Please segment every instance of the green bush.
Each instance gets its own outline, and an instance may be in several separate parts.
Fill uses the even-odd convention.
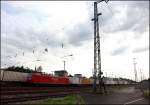
[[[150,98],[150,91],[148,90],[144,90],[144,97],[149,98]]]

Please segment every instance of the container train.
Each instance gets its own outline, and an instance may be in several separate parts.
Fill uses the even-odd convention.
[[[23,83],[38,84],[51,84],[55,85],[53,84],[60,85],[92,85],[93,83],[93,79],[91,78],[80,77],[72,76],[74,77],[62,76],[54,75],[50,74],[38,73],[25,73],[21,72],[9,71],[1,70],[1,81],[8,82],[19,82]],[[110,85],[121,84],[128,84],[128,81],[116,79],[110,78],[104,78],[105,85],[106,84]],[[98,81],[97,82],[98,84]]]

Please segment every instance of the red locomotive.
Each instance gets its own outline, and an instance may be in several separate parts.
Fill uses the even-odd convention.
[[[33,73],[28,77],[27,82],[33,83],[46,84],[61,84],[65,85],[70,84],[69,78],[67,76],[67,72],[65,71],[55,71],[55,75],[52,75],[40,73]]]

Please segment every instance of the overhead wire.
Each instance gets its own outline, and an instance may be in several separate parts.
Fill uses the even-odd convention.
[[[113,11],[111,6],[107,3],[106,2],[107,8],[110,12],[112,15],[112,16],[116,16],[115,15],[114,11]],[[118,25],[119,28],[121,25],[120,21],[121,23],[121,19],[119,18],[117,19],[116,19],[113,21],[118,20],[114,23]]]

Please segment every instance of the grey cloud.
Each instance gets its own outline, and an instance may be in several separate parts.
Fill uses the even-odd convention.
[[[60,43],[59,38],[58,40],[57,31],[54,35],[54,33],[40,32],[42,33],[37,33],[38,37],[36,38],[40,41],[41,45],[42,43],[44,47],[45,45],[47,48],[47,46],[51,48],[57,48]]]
[[[20,33],[19,33],[20,37],[17,37],[13,36],[13,33],[12,36],[8,35],[7,37],[7,34],[4,38],[3,36],[2,39],[6,45],[6,49],[8,45],[14,46],[18,49],[14,49],[17,51],[19,49],[24,49],[26,51],[31,51],[32,47],[32,43],[31,45],[30,41],[27,41],[27,38],[23,36],[20,35]],[[16,36],[18,36],[17,34]],[[4,47],[3,45],[2,47]]]
[[[15,55],[16,53],[16,47],[15,47],[12,45],[7,45],[9,44],[6,45],[6,44],[1,42],[1,47],[2,45],[1,50],[1,57],[4,58],[2,57],[6,58],[6,56],[11,56],[11,57]],[[4,44],[5,44],[5,45],[4,45]]]
[[[148,26],[149,20],[149,5],[148,1],[140,2],[141,1],[125,2],[121,2],[123,1],[115,3],[114,4],[116,4],[111,6],[110,4],[112,10],[114,13],[115,14],[111,14],[111,10],[108,14],[107,10],[102,11],[103,16],[100,16],[101,22],[100,21],[101,25],[101,26],[104,32],[107,33],[111,33],[119,31],[123,31],[130,30],[137,33],[141,33],[145,31],[145,30],[149,25]],[[118,10],[114,10],[117,6],[121,6],[118,4],[124,4],[122,5],[127,7],[127,11],[123,13],[126,15],[126,18],[122,18],[120,21],[124,22],[123,23],[122,25],[119,25],[119,20],[114,17],[116,13],[117,13],[122,10],[116,11]],[[113,2],[116,2],[114,1],[112,1],[112,3],[113,4]],[[109,9],[108,7],[107,9]]]
[[[1,67],[12,66],[12,61],[10,60],[6,60],[6,58],[4,59],[3,57],[1,60],[2,64],[1,62]]]
[[[8,51],[12,50],[7,46],[11,46],[15,47],[15,48],[13,52],[17,52],[21,50],[25,52],[32,52],[35,47],[42,46],[43,48],[43,49],[47,47],[49,48],[53,48],[57,47],[59,42],[57,40],[57,36],[53,35],[53,38],[52,36],[45,32],[36,32],[32,30],[33,31],[29,30],[21,31],[16,29],[10,36],[10,34],[6,34],[5,36],[3,35],[1,40],[2,40],[3,45],[2,46],[3,49]],[[9,48],[10,50],[8,50]]]
[[[149,9],[149,1],[143,1],[145,0],[136,2],[132,1],[132,3],[133,3],[135,7],[139,7],[147,9],[148,7]]]
[[[1,55],[2,59],[5,59],[2,61],[2,65],[5,66],[4,63],[6,63],[8,65],[12,65],[12,63],[17,63],[16,62],[16,60],[14,56],[17,54],[17,55],[22,56],[23,53],[23,51],[26,56],[26,53],[32,53],[33,49],[34,50],[38,53],[39,57],[43,55],[39,55],[39,54],[41,54],[41,51],[44,52],[44,49],[47,48],[49,49],[47,50],[52,52],[51,53],[56,53],[55,50],[56,46],[61,46],[58,43],[57,38],[56,40],[57,36],[53,37],[52,36],[48,36],[48,33],[40,32],[40,33],[32,31],[27,30],[23,32],[24,31],[19,31],[16,31],[10,35],[10,34],[3,35],[1,38],[1,53],[2,51]],[[9,56],[10,56],[14,58],[9,59],[6,57]],[[36,55],[35,55],[32,57],[36,57]],[[13,62],[12,61],[15,59],[15,61]],[[37,47],[42,46],[39,48]],[[51,50],[52,48],[52,51]]]
[[[80,46],[81,45],[83,41],[88,40],[88,39],[93,37],[92,30],[92,26],[91,28],[92,25],[87,22],[88,23],[84,23],[78,24],[69,29],[66,33],[66,34],[68,38],[68,42],[73,45],[78,46]]]
[[[38,20],[41,18],[37,15],[40,15],[44,18],[44,16],[38,13],[36,13],[32,11],[20,10],[23,12],[21,13],[18,12],[20,11],[11,11],[9,7],[7,11],[3,9],[2,12],[2,28],[1,43],[1,49],[3,52],[3,58],[5,55],[9,55],[13,56],[17,53],[21,53],[23,52],[27,53],[32,53],[33,49],[36,47],[42,47],[42,49],[35,49],[39,51],[42,50],[44,51],[45,48],[51,49],[56,47],[60,44],[58,40],[57,32],[49,32],[49,30],[43,28],[42,30],[38,31],[36,29],[32,29],[34,25],[40,28],[43,26],[39,24],[42,22]],[[15,10],[15,9],[18,10],[18,8],[12,8]],[[13,15],[12,16],[10,12],[14,13]],[[16,12],[18,13],[16,14],[15,14]],[[9,9],[9,13],[8,11]],[[35,13],[36,15],[34,15]],[[44,21],[43,19],[42,21]]]
[[[3,2],[2,0],[1,7],[2,11],[4,11],[9,14],[13,15],[17,15],[21,14],[28,15],[35,17],[36,17],[37,20],[42,21],[43,18],[41,17],[45,14],[41,13],[40,13],[35,10],[30,10],[32,9],[28,10],[29,8],[28,6],[28,9],[19,7],[16,7],[11,4],[11,2],[7,1]]]
[[[148,6],[137,6],[138,3],[136,3],[132,5],[137,5],[132,7],[128,6],[127,16],[128,18],[127,17],[124,25],[123,26],[125,30],[127,27],[130,27],[127,29],[130,29],[135,32],[139,32],[141,33],[145,31],[145,30],[149,25],[148,26],[149,20],[149,10]],[[143,5],[146,4],[144,5],[149,5],[145,2]]]
[[[22,7],[21,9],[20,7],[19,9],[14,7],[9,3],[11,2],[3,2],[2,0],[1,5],[1,9],[6,12],[13,15],[16,14],[22,13],[23,11]]]
[[[149,50],[149,46],[143,46],[145,47],[140,47],[133,49],[133,53],[137,53],[144,52],[148,50]]]
[[[124,53],[125,53],[128,48],[127,46],[123,46],[123,47],[118,48],[113,51],[112,51],[111,55],[113,56],[120,55]]]

